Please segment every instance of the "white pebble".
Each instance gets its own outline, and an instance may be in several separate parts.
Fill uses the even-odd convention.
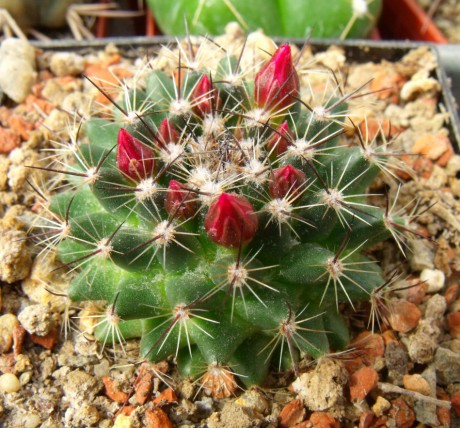
[[[11,393],[19,391],[21,385],[19,380],[14,374],[10,373],[6,373],[0,376],[0,391],[4,393]]]
[[[426,282],[428,286],[427,293],[434,293],[440,291],[444,287],[445,283],[445,276],[443,272],[439,270],[435,269],[424,269],[420,275],[420,280]]]
[[[5,353],[9,351],[13,343],[13,330],[19,323],[16,316],[12,314],[7,314],[0,316],[0,353]]]
[[[24,423],[24,428],[36,428],[40,426],[42,422],[40,416],[36,414],[29,414],[25,416]]]
[[[54,54],[51,59],[50,64],[50,68],[53,73],[57,76],[78,75],[84,71],[84,60],[82,56],[74,53],[63,52],[59,52]]]
[[[14,101],[20,103],[26,98],[37,78],[37,74],[35,70],[35,50],[28,42],[18,39],[10,38],[3,41],[0,48],[0,88]]]

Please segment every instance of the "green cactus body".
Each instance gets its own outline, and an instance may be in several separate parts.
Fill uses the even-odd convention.
[[[343,122],[307,110],[299,101],[299,82],[289,46],[283,44],[257,74],[254,82],[244,82],[236,87],[225,81],[214,82],[205,70],[179,72],[181,84],[159,71],[151,71],[138,103],[148,100],[151,109],[128,125],[123,116],[112,121],[95,118],[86,123],[84,130],[90,143],[80,145],[67,169],[71,189],[52,197],[50,209],[63,224],[58,249],[62,261],[76,271],[68,292],[72,301],[103,300],[108,304],[106,320],[97,327],[96,334],[104,343],[123,337],[141,337],[140,355],[155,362],[174,354],[183,375],[201,375],[204,366],[230,368],[246,386],[263,382],[270,364],[283,369],[289,360],[294,367],[303,353],[317,358],[348,342],[348,334],[338,304],[367,300],[374,289],[385,282],[378,264],[361,253],[364,248],[390,236],[401,220],[366,202],[365,191],[379,170],[379,147],[371,154],[367,147],[343,145],[338,138]]]

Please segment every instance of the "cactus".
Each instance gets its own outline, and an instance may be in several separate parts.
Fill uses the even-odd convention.
[[[113,118],[92,118],[75,137],[52,171],[63,173],[67,189],[53,196],[48,207],[51,217],[39,225],[47,245],[56,245],[62,263],[74,273],[68,292],[72,301],[106,301],[108,306],[94,334],[106,344],[140,336],[140,355],[155,362],[174,355],[182,376],[202,377],[202,383],[224,395],[233,391],[236,375],[245,386],[262,383],[272,362],[277,369],[296,368],[305,353],[315,358],[345,346],[349,340],[346,323],[339,311],[342,302],[354,306],[358,300],[366,300],[385,282],[379,264],[362,253],[364,249],[393,235],[399,240],[406,232],[405,220],[393,212],[367,203],[366,190],[380,170],[392,174],[393,165],[385,144],[363,141],[359,134],[353,143],[341,141],[349,95],[327,99],[325,104],[312,107],[302,100],[299,75],[289,45],[281,45],[250,81],[245,75],[237,58],[223,57],[215,72],[180,67],[172,77],[159,70],[151,70],[137,88],[124,90],[119,100],[104,92],[114,105]]]
[[[307,37],[363,38],[368,37],[377,23],[382,5],[382,0],[335,0],[331,2],[320,2],[313,0],[254,0],[249,2],[241,0],[215,0],[211,1],[193,0],[148,0],[147,3],[152,10],[162,31],[166,34],[175,35],[185,35],[187,31],[193,34],[222,34],[227,23],[235,21],[246,31],[253,31],[261,29],[267,34],[273,36],[296,37],[302,38]]]

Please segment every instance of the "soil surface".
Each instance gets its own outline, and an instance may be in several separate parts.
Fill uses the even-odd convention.
[[[46,201],[59,185],[52,173],[29,167],[47,165],[73,136],[68,137],[68,125],[107,107],[107,100],[82,76],[82,72],[111,89],[138,76],[143,60],[127,57],[113,45],[101,52],[59,53],[33,50],[33,59],[23,60],[31,64],[28,86],[13,88],[19,82],[0,68],[0,84],[4,92],[0,115],[0,273],[1,295],[0,334],[0,424],[4,427],[192,427],[364,427],[460,426],[460,302],[459,295],[460,247],[460,156],[455,155],[448,131],[449,115],[439,101],[441,87],[434,77],[435,59],[428,47],[409,52],[399,62],[349,63],[344,50],[335,46],[316,54],[309,49],[293,48],[302,68],[302,99],[314,106],[332,94],[349,93],[365,84],[365,89],[349,99],[353,122],[347,121],[345,140],[360,137],[373,144],[391,143],[389,152],[403,152],[392,161],[391,174],[379,176],[370,193],[387,193],[391,209],[411,215],[415,232],[372,248],[371,255],[380,261],[389,283],[373,301],[387,315],[372,327],[370,304],[364,303],[354,310],[343,305],[354,338],[348,350],[327,355],[315,362],[305,356],[298,379],[291,373],[272,372],[265,386],[236,391],[234,395],[220,400],[212,389],[202,388],[199,383],[177,378],[173,359],[157,364],[139,362],[137,340],[128,341],[124,348],[102,349],[90,334],[105,306],[93,302],[74,306],[65,296],[68,277],[51,251],[35,245],[33,227],[40,215],[46,215]],[[243,61],[261,61],[275,48],[272,42],[260,33],[248,38]],[[172,44],[147,58],[153,67],[172,73],[178,64],[177,46]],[[239,53],[245,37],[232,25],[225,36],[217,38],[216,43]],[[195,49],[195,60],[209,65],[213,59],[212,43],[200,40],[203,49]],[[373,196],[377,203],[385,207],[385,196]]]

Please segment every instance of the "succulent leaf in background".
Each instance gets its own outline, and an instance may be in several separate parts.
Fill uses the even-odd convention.
[[[381,0],[338,0],[326,1],[304,0],[254,0],[250,1],[238,0],[148,0],[148,4],[152,11],[160,28],[165,34],[174,35],[185,35],[188,31],[192,34],[222,34],[227,23],[237,21],[246,32],[261,29],[269,36],[331,38],[365,38],[369,36],[376,25],[381,11]]]
[[[310,106],[303,99],[299,73],[289,45],[281,45],[265,64],[260,64],[253,80],[237,58],[223,56],[216,70],[184,67],[181,61],[172,76],[158,70],[146,68],[136,88],[123,87],[121,99],[113,99],[113,119],[93,118],[84,124],[84,137],[69,145],[70,155],[56,160],[68,183],[66,191],[54,195],[50,204],[51,219],[42,223],[46,244],[55,242],[61,261],[76,273],[67,292],[73,301],[107,301],[107,310],[95,333],[104,344],[141,336],[140,354],[153,362],[175,355],[181,374],[195,376],[205,373],[202,382],[232,390],[227,381],[237,375],[246,386],[262,383],[272,362],[278,368],[295,368],[303,353],[317,358],[348,343],[348,334],[338,308],[345,302],[353,307],[358,300],[369,300],[372,291],[385,282],[378,264],[362,253],[368,246],[405,232],[404,220],[367,202],[366,190],[381,169],[392,175],[393,161],[385,145],[363,141],[355,136],[355,141],[342,141],[348,96],[329,98],[321,105]]]

